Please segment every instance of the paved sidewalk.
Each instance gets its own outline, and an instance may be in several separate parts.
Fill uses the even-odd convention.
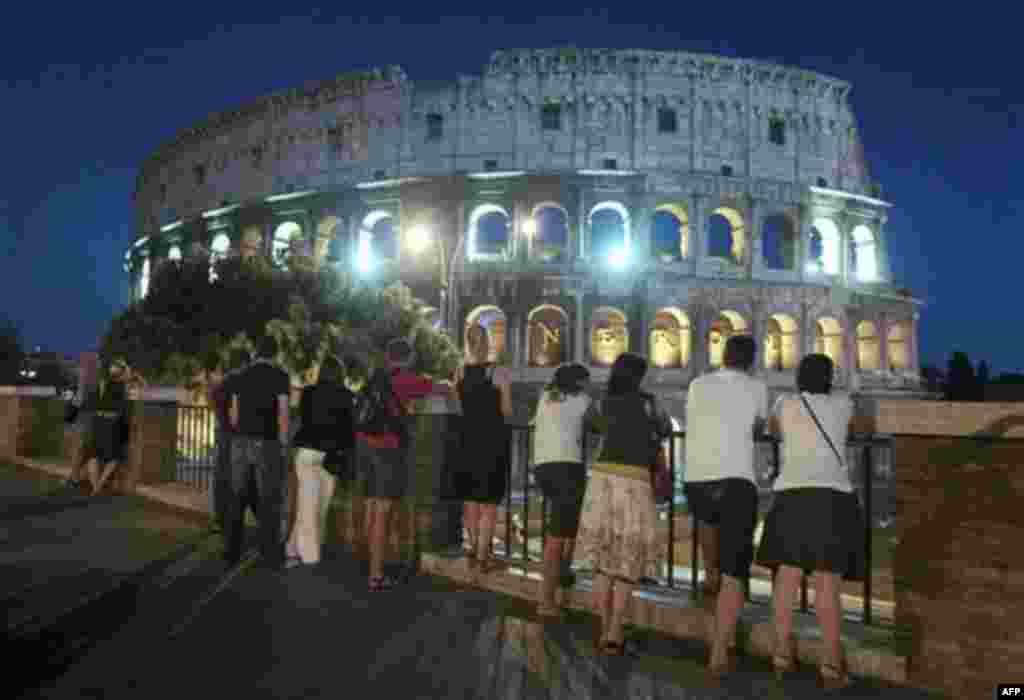
[[[32,698],[274,698],[598,698],[821,698],[810,671],[780,687],[762,662],[744,660],[739,672],[718,690],[703,684],[703,647],[651,633],[632,632],[627,657],[610,658],[594,655],[591,617],[573,612],[560,624],[540,624],[529,603],[425,575],[389,592],[369,594],[357,564],[341,549],[329,549],[322,565],[272,573],[250,558],[234,570],[224,570],[217,536],[182,559],[160,570],[103,609],[104,634],[75,653],[74,661],[59,677],[23,695]],[[12,505],[28,513],[40,486],[22,483],[23,475],[0,469],[5,494],[0,522],[7,538],[0,561],[4,571],[38,572],[45,566],[74,580],[73,566],[60,564],[60,557],[78,549],[76,565],[85,562],[108,571],[137,569],[195,537],[200,526],[122,495],[81,507],[68,506],[44,516],[6,519]],[[914,690],[862,684],[843,696],[907,700],[933,697]],[[50,555],[17,559],[18,542],[23,548],[44,547]],[[71,527],[78,530],[63,546],[57,539]],[[132,537],[146,539],[147,548],[130,545]],[[150,532],[149,539],[123,533],[131,530]]]

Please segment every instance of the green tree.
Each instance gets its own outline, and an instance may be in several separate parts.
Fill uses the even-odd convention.
[[[25,355],[19,325],[9,319],[0,319],[0,385],[10,385],[20,383],[21,379],[20,375]]]
[[[263,334],[273,335],[280,343],[279,361],[293,374],[300,375],[315,365],[325,352],[361,357],[368,368],[377,364],[386,342],[397,337],[409,338],[417,349],[417,370],[436,377],[447,377],[457,364],[459,352],[448,336],[432,329],[423,317],[424,305],[399,283],[380,290],[362,285],[328,265],[316,270],[311,261],[299,256],[290,258],[288,271],[274,268],[263,258],[231,258],[217,262],[213,281],[205,261],[194,259],[166,262],[154,271],[147,296],[114,319],[100,349],[104,363],[121,356],[150,383],[186,384],[216,358],[225,359],[232,346],[250,346]]]
[[[977,400],[981,401],[985,401],[985,390],[990,381],[990,370],[986,361],[983,360],[979,362],[976,374],[976,385]]]
[[[945,399],[951,401],[974,401],[977,396],[977,382],[974,370],[967,354],[960,351],[954,351],[951,356],[948,367]]]

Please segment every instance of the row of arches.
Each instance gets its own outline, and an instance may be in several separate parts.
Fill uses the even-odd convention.
[[[891,370],[901,371],[912,369],[911,321],[901,321],[890,324],[886,335],[888,367],[882,368],[881,338],[877,323],[869,320],[858,322],[849,340],[841,321],[825,315],[815,321],[813,350],[830,357],[838,368],[845,368],[850,362],[846,355],[847,342],[853,342],[852,369],[863,371]],[[532,367],[553,367],[571,359],[569,341],[570,327],[568,314],[557,305],[544,304],[532,309],[527,316],[525,364]],[[659,368],[689,368],[694,358],[695,330],[686,311],[669,306],[656,312],[648,335],[646,352],[653,366]],[[609,307],[599,307],[591,315],[587,361],[594,366],[609,367],[621,353],[631,350],[627,316],[621,310]],[[797,320],[786,314],[778,313],[768,317],[760,344],[761,367],[770,371],[788,371],[796,368],[802,356],[801,332]],[[751,333],[750,323],[740,312],[724,309],[711,324],[704,340],[708,367],[721,367],[726,340],[733,335]],[[465,329],[478,323],[489,332],[491,361],[507,360],[509,330],[505,314],[497,306],[480,306],[467,315]]]
[[[619,202],[607,201],[596,204],[586,217],[586,236],[576,251],[570,231],[570,217],[566,207],[550,200],[536,205],[518,224],[506,207],[491,203],[480,204],[470,211],[467,224],[467,257],[471,260],[503,259],[512,255],[512,242],[518,239],[526,249],[526,258],[547,262],[566,262],[580,254],[585,258],[619,264],[632,257],[636,248],[635,223],[628,209]],[[851,277],[865,282],[879,279],[879,245],[874,231],[866,225],[857,225],[845,237],[832,219],[823,216],[812,221],[806,240],[802,241],[798,219],[793,213],[773,213],[762,218],[759,252],[763,269],[798,272],[802,259],[808,271],[837,276],[845,268]],[[736,206],[721,206],[710,212],[705,227],[707,256],[742,266],[756,252],[745,216]],[[691,218],[684,203],[664,203],[655,208],[651,217],[651,256],[667,264],[690,258],[695,254]],[[359,228],[356,257],[357,266],[365,268],[380,260],[396,260],[400,254],[399,225],[393,213],[379,209],[366,214]],[[289,235],[297,235],[295,227],[288,227]],[[288,236],[275,233],[275,242]],[[286,221],[277,230],[289,225]]]

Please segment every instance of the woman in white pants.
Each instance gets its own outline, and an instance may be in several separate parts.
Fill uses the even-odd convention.
[[[321,364],[318,384],[304,388],[300,401],[300,428],[293,441],[296,451],[295,466],[298,483],[295,523],[286,546],[286,566],[311,565],[320,561],[329,508],[338,480],[324,468],[325,457],[330,453],[351,451],[354,440],[352,418],[353,395],[344,385],[344,371],[342,363],[334,356],[328,355]]]

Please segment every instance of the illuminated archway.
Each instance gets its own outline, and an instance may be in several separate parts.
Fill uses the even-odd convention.
[[[529,219],[523,223],[523,233],[529,240],[528,248],[530,258],[547,262],[565,262],[568,258],[569,240],[568,211],[557,202],[544,202],[534,206]]]
[[[707,226],[708,244],[708,256],[725,259],[737,264],[743,263],[747,245],[747,236],[743,216],[735,209],[728,207],[720,207],[713,212],[709,218]]]
[[[797,265],[798,233],[797,226],[791,217],[784,214],[773,214],[764,219],[761,239],[762,243],[762,258],[765,268],[777,270],[795,270]]]
[[[507,322],[506,316],[500,308],[490,305],[476,307],[468,316],[465,323],[463,341],[465,348],[466,344],[466,334],[471,326],[478,324],[482,326],[487,330],[489,343],[489,352],[488,361],[497,363],[504,353],[506,348]]]
[[[168,256],[168,260],[175,261],[180,261],[182,258],[182,252],[180,246],[174,245],[169,249]]]
[[[799,358],[799,326],[793,318],[784,314],[774,314],[767,320],[764,344],[764,369],[779,371],[796,369]]]
[[[608,367],[612,365],[619,355],[629,350],[629,341],[626,316],[620,310],[602,306],[594,311],[591,324],[591,363],[598,366]]]
[[[851,257],[851,275],[862,281],[873,281],[878,279],[877,247],[874,234],[869,228],[863,225],[859,225],[853,229],[850,239]]]
[[[300,240],[302,235],[302,229],[300,225],[293,221],[286,221],[277,226],[274,233],[272,243],[272,262],[276,265],[287,270],[288,259],[291,254],[293,242]]]
[[[682,205],[670,203],[659,205],[655,210],[652,220],[652,253],[655,258],[668,262],[688,257],[689,253],[689,226],[688,217],[685,209]]]
[[[748,333],[748,325],[746,321],[738,312],[727,310],[721,312],[717,319],[711,325],[707,339],[708,345],[709,365],[713,368],[721,367],[723,359],[725,344],[730,336]]]
[[[911,342],[912,326],[909,321],[899,321],[893,323],[888,330],[888,359],[891,371],[905,371],[911,369]]]
[[[659,368],[684,368],[689,366],[691,351],[691,326],[688,316],[680,309],[672,307],[659,310],[655,317],[649,340],[649,351],[652,365]]]
[[[592,208],[588,217],[588,226],[589,236],[588,249],[590,260],[604,260],[618,265],[629,259],[631,246],[630,219],[628,210],[620,203],[613,201],[606,201],[598,204]]]
[[[819,218],[813,222],[807,264],[809,270],[813,272],[823,272],[829,275],[838,275],[840,267],[840,242],[841,238],[838,228],[834,222],[826,218]]]
[[[507,250],[509,242],[509,234],[510,216],[504,208],[493,204],[484,204],[475,208],[470,216],[467,237],[467,256],[471,259],[500,259]]]
[[[873,322],[865,320],[859,323],[856,328],[856,346],[857,366],[858,370],[880,370],[880,345],[876,326]]]
[[[568,317],[564,310],[554,305],[544,304],[533,309],[528,316],[528,365],[536,367],[553,367],[567,360]]]
[[[378,261],[397,261],[398,247],[398,240],[394,218],[390,212],[382,210],[375,210],[366,215],[361,223],[358,235],[356,257],[356,267],[363,272],[368,272],[372,270]]]
[[[830,358],[836,368],[841,368],[845,365],[843,360],[844,350],[844,342],[843,329],[838,320],[830,317],[825,317],[818,319],[815,325],[816,331],[814,353],[824,354]]]

